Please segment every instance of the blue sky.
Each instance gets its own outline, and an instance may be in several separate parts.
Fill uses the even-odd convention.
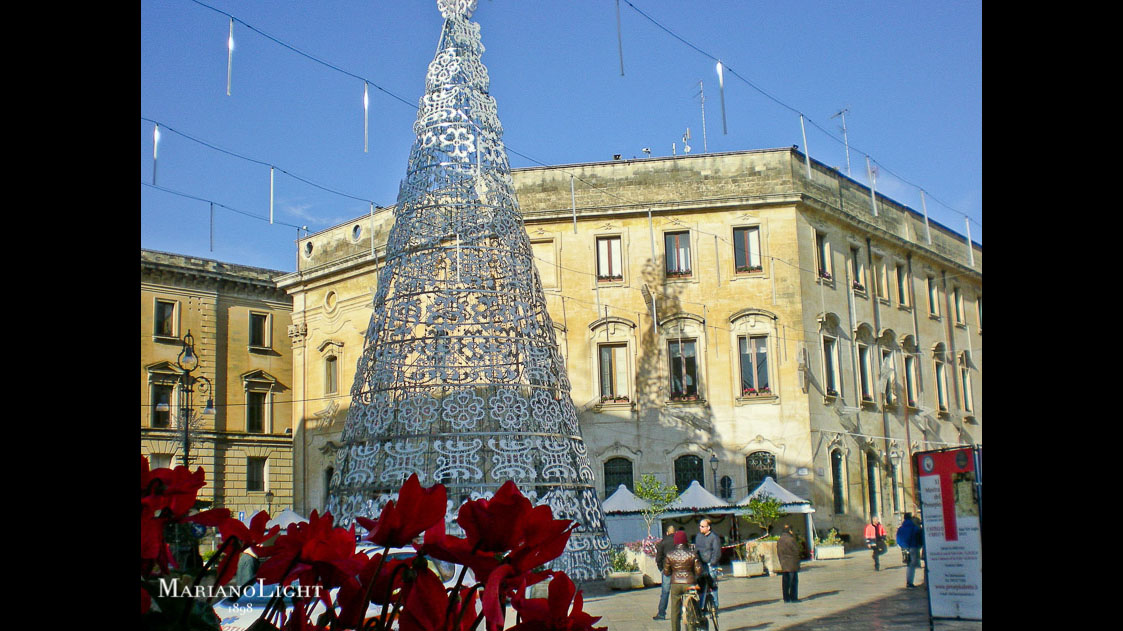
[[[621,77],[615,0],[482,0],[472,19],[481,25],[487,67],[512,167],[610,160],[615,153],[628,158],[682,152],[682,134],[690,128],[692,153],[747,150],[798,145],[817,160],[847,172],[840,118],[830,118],[845,106],[853,178],[866,183],[866,156],[878,167],[877,191],[920,211],[923,188],[929,219],[964,234],[968,216],[973,240],[982,243],[981,1],[881,1],[619,0],[624,73]],[[297,225],[315,232],[369,212],[369,203],[393,205],[413,140],[412,125],[442,24],[435,0],[336,0],[329,2],[286,0],[144,0],[141,4],[141,247],[287,271],[295,270]],[[235,19],[230,96],[226,95],[229,16]],[[722,133],[721,97],[713,57],[723,60],[726,134]],[[370,82],[368,151],[364,151],[363,81]],[[706,127],[704,140],[698,81],[704,82]],[[153,124],[161,126],[154,182]],[[270,165],[273,169],[273,224],[269,223]],[[799,113],[806,118],[806,144],[801,133]],[[211,201],[215,203],[212,247]]]

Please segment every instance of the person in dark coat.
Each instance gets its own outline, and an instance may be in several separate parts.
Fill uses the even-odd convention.
[[[674,534],[675,547],[665,558],[663,573],[665,581],[669,581],[670,585],[671,605],[671,630],[676,631],[681,631],[682,622],[681,618],[682,604],[682,598],[685,591],[693,587],[704,570],[696,552],[687,547],[688,538],[685,531],[679,531]]]
[[[780,565],[780,572],[782,576],[782,594],[784,602],[794,603],[798,602],[798,574],[804,553],[801,545],[795,536],[790,525],[784,524],[777,546],[777,553]]]
[[[657,567],[661,573],[664,571],[664,564],[667,554],[673,550],[675,545],[674,541],[674,537],[676,529],[672,524],[666,528],[666,534],[660,543],[656,547],[656,561]],[[671,580],[664,578],[661,585],[661,592],[659,601],[657,614],[653,616],[653,620],[666,620],[666,610],[670,593]]]
[[[703,518],[699,523],[700,532],[695,537],[694,543],[700,560],[703,565],[703,572],[711,578],[713,587],[710,596],[712,597],[715,609],[718,609],[718,594],[716,569],[720,561],[721,551],[720,539],[711,530],[711,521]]]
[[[914,583],[915,572],[920,562],[920,549],[923,535],[913,518],[912,513],[905,513],[904,521],[897,531],[896,536],[897,545],[903,550],[907,552],[906,559],[907,568],[906,573],[906,588],[912,588],[916,587]]]

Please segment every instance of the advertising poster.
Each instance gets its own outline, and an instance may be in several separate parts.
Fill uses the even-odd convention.
[[[915,454],[918,485],[921,504],[930,613],[931,618],[982,619],[981,510],[979,486],[981,482],[981,454],[973,447]]]

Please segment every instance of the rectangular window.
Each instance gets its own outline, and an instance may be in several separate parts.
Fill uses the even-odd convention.
[[[265,430],[266,402],[267,392],[248,391],[246,402],[246,422],[247,432],[254,433],[263,433]]]
[[[895,370],[892,351],[883,349],[881,354],[882,358],[881,363],[882,378],[885,382],[883,393],[885,405],[895,405],[897,401],[895,395],[893,379],[890,379],[890,373]]]
[[[858,366],[859,374],[860,394],[862,402],[872,402],[873,399],[872,394],[871,371],[870,358],[870,348],[866,345],[860,344],[858,347]]]
[[[866,292],[865,281],[866,283],[864,261],[861,255],[861,249],[858,247],[850,247],[851,261],[852,285],[855,291]]]
[[[154,323],[154,335],[161,337],[178,337],[175,323],[176,302],[173,301],[155,300]]]
[[[691,260],[690,237],[689,231],[665,233],[665,250],[666,274],[668,278],[677,277],[688,277],[692,274]]]
[[[830,260],[830,247],[825,235],[822,232],[815,231],[816,247],[817,265],[819,277],[825,279],[832,279]]]
[[[247,491],[254,492],[258,492],[266,490],[266,465],[267,459],[258,457],[248,457],[247,462],[246,477]]]
[[[168,428],[170,424],[173,386],[162,384],[153,384],[151,397],[152,407],[150,423],[152,428]]]
[[[325,393],[330,394],[338,392],[338,363],[337,358],[333,355],[325,358]]]
[[[905,355],[905,385],[907,406],[917,408],[917,392],[916,357],[912,355]]]
[[[956,324],[963,325],[965,323],[962,294],[958,286],[953,286],[953,304],[955,312],[955,318]]]
[[[629,393],[627,363],[627,344],[602,344],[598,346],[599,356],[599,368],[600,392],[602,400],[611,400],[622,399],[627,400]]]
[[[251,312],[249,318],[249,343],[250,347],[267,348],[270,346],[268,332],[269,334],[268,324],[269,318],[268,314],[258,313]]]
[[[733,232],[734,238],[735,270],[739,273],[757,272],[762,270],[760,250],[759,227],[746,227],[744,228],[735,228]]]
[[[961,388],[963,393],[963,408],[965,412],[973,412],[973,399],[972,394],[970,372],[968,366],[961,364],[960,369]]]
[[[935,317],[939,317],[940,313],[939,302],[939,289],[934,277],[928,275],[927,280],[927,287],[929,314]]]
[[[596,239],[597,251],[597,282],[623,281],[621,245],[621,237],[615,236],[613,237],[600,237]]]
[[[937,356],[935,363],[935,375],[938,407],[940,412],[946,412],[948,409],[946,370],[945,364],[941,357]]]
[[[895,268],[895,278],[897,290],[898,303],[902,306],[909,306],[909,281],[907,272],[904,265],[898,264]]]
[[[698,399],[698,380],[696,350],[695,340],[675,340],[669,342],[669,351],[671,382],[671,400]]]
[[[880,256],[875,256],[873,260],[875,279],[876,292],[879,299],[888,301],[890,297],[889,295],[887,265]]]
[[[829,337],[823,337],[824,363],[824,380],[827,396],[838,396],[837,354],[836,339]]]
[[[537,269],[544,289],[554,289],[558,288],[558,275],[556,255],[553,240],[549,241],[535,241],[531,243],[532,251]]]
[[[151,470],[162,468],[172,468],[172,454],[160,454],[154,453],[148,455],[150,471]]]
[[[768,372],[767,341],[767,336],[742,336],[738,338],[740,360],[741,396],[758,396],[771,394]]]

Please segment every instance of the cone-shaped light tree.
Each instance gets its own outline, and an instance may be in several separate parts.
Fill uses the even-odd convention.
[[[555,517],[578,523],[564,554],[553,565],[577,581],[601,578],[610,565],[609,543],[591,468],[527,234],[513,186],[494,98],[489,95],[479,25],[469,20],[477,0],[437,0],[445,21],[435,57],[429,66],[405,179],[401,183],[384,263],[378,275],[372,315],[351,393],[352,399],[329,491],[328,509],[345,525],[357,516],[374,517],[407,476],[416,473],[424,485],[443,483],[449,491],[448,528],[455,533],[455,513],[463,500],[491,496],[506,480],[513,480],[534,503],[550,505]]]

